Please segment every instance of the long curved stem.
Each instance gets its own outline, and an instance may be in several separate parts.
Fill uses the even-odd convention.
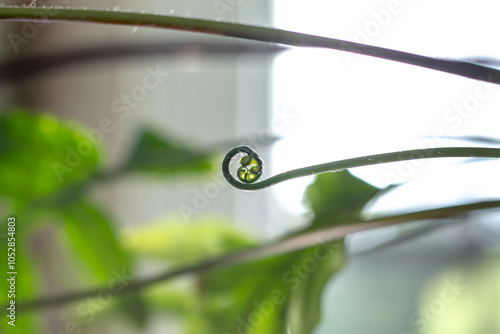
[[[319,174],[327,172],[335,172],[350,168],[365,166],[383,163],[430,158],[460,157],[483,158],[500,158],[500,149],[495,148],[473,147],[449,147],[411,150],[381,154],[360,157],[336,161],[297,169],[281,173],[256,183],[246,183],[242,177],[239,182],[230,172],[229,164],[236,155],[242,153],[244,157],[240,159],[241,168],[246,166],[245,163],[250,159],[255,159],[262,164],[263,162],[255,151],[247,146],[239,146],[230,150],[223,159],[222,168],[223,177],[234,187],[243,190],[259,190],[292,179],[304,176]],[[262,167],[259,175],[253,176],[256,180],[262,173]],[[245,155],[250,157],[244,160]],[[251,171],[245,171],[251,174]]]
[[[198,263],[180,268],[167,271],[156,276],[133,282],[115,294],[122,295],[142,290],[161,282],[187,274],[198,273],[253,261],[303,249],[327,242],[339,240],[352,233],[361,232],[388,226],[423,220],[444,218],[476,210],[495,208],[500,207],[500,201],[488,201],[420,211],[393,216],[382,217],[362,222],[346,222],[340,226],[335,225],[330,227],[308,231],[300,235],[289,237],[270,243],[238,251],[212,259],[208,259]],[[102,290],[108,290],[107,285],[97,288],[61,295],[26,301],[20,301],[17,305],[18,312],[22,312],[61,305],[81,299],[98,295]],[[7,305],[3,305],[5,311]]]
[[[0,10],[0,19],[17,20],[37,20],[89,22],[164,28],[240,38],[244,39],[304,47],[315,47],[332,49],[376,57],[454,74],[478,80],[500,84],[500,70],[464,61],[434,58],[373,46],[330,38],[265,27],[200,19],[126,12],[79,9],[52,8],[3,7]]]

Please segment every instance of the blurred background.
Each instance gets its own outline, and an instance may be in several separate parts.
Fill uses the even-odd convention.
[[[228,186],[219,170],[223,155],[232,147],[245,143],[255,148],[266,162],[265,177],[300,167],[358,156],[412,149],[451,146],[499,146],[500,102],[498,86],[435,71],[332,50],[304,49],[178,31],[81,23],[0,22],[0,101],[3,113],[0,126],[0,216],[17,218],[18,301],[66,294],[94,287],[109,287],[92,296],[54,307],[44,307],[18,316],[16,330],[1,321],[5,333],[301,333],[500,333],[500,226],[497,209],[468,212],[350,235],[342,242],[326,243],[333,251],[319,258],[319,247],[220,270],[180,276],[121,298],[110,287],[116,283],[117,292],[131,281],[149,278],[179,267],[314,228],[335,225],[376,217],[500,199],[497,160],[446,159],[405,162],[365,167],[319,177],[306,177],[257,192],[243,192]],[[368,1],[351,3],[321,0],[311,2],[224,0],[192,1],[116,1],[38,0],[37,5],[135,11],[261,25],[358,42],[435,57],[464,59],[498,68],[500,56],[495,34],[500,28],[497,2]],[[6,218],[2,218],[2,243],[6,253]],[[29,5],[29,1],[3,1],[4,5]],[[3,292],[0,301],[9,301]]]

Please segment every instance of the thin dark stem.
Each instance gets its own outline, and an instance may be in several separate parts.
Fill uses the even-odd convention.
[[[500,70],[464,61],[434,58],[378,47],[336,39],[271,28],[241,24],[198,19],[126,12],[79,9],[3,7],[0,11],[0,19],[23,21],[24,20],[44,20],[57,21],[88,22],[150,27],[171,29],[238,38],[303,47],[315,47],[332,49],[365,55],[399,62],[458,75],[478,80],[500,84]]]
[[[500,201],[484,202],[454,206],[380,218],[364,222],[360,222],[342,226],[337,226],[309,231],[304,234],[283,239],[276,242],[240,251],[216,258],[207,260],[200,263],[173,270],[167,271],[151,278],[137,281],[130,284],[120,291],[117,295],[125,294],[138,291],[164,281],[187,274],[198,273],[248,262],[308,248],[317,245],[341,239],[350,234],[398,224],[421,220],[434,219],[456,216],[471,211],[499,207]],[[108,287],[103,287],[52,297],[16,303],[18,311],[26,311],[66,304],[80,299],[95,296]]]

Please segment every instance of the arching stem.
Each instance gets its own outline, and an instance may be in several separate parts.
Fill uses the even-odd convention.
[[[253,149],[247,146],[239,146],[230,150],[223,159],[222,168],[223,177],[234,187],[243,190],[247,190],[251,191],[266,188],[285,181],[304,176],[319,174],[327,172],[335,172],[350,168],[401,161],[432,158],[460,157],[477,158],[500,158],[500,149],[495,148],[473,147],[448,147],[410,150],[366,156],[336,161],[297,169],[281,173],[259,182],[255,182],[262,174],[263,161]],[[245,163],[250,159],[253,159],[260,164],[258,171],[256,168],[254,175],[255,181],[251,182],[246,182],[242,179],[237,180],[230,172],[229,165],[233,158],[241,152],[245,155],[239,160]]]
[[[500,84],[500,71],[494,68],[465,61],[435,58],[353,42],[278,29],[258,26],[210,20],[181,17],[106,10],[96,10],[49,7],[0,7],[0,19],[23,21],[34,21],[39,20],[43,22],[58,21],[87,22],[163,28],[240,38],[244,39],[302,47],[314,47],[331,49],[365,55],[404,63],[458,75],[478,80]]]

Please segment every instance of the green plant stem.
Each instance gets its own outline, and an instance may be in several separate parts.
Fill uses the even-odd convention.
[[[414,221],[450,217],[476,210],[487,209],[500,206],[500,200],[453,206],[379,218],[362,222],[353,223],[340,226],[336,225],[331,227],[308,231],[301,235],[296,235],[268,244],[239,251],[213,259],[209,259],[196,264],[168,271],[151,278],[133,282],[114,294],[119,295],[135,292],[161,282],[187,274],[193,274],[253,261],[260,259],[300,250],[341,239],[350,234]],[[81,299],[95,296],[109,287],[104,286],[98,288],[35,300],[16,302],[17,310],[21,312],[66,304]]]
[[[490,67],[459,60],[451,60],[428,57],[420,55],[336,39],[265,27],[200,19],[114,11],[56,8],[1,7],[0,12],[0,19],[23,21],[45,20],[56,21],[88,22],[164,28],[238,38],[303,47],[313,47],[333,49],[386,59],[458,75],[478,80],[500,84],[500,71]]]
[[[240,146],[234,148],[227,153],[222,164],[222,172],[226,180],[234,187],[243,190],[259,190],[291,179],[328,172],[335,172],[350,168],[386,163],[401,161],[431,158],[460,157],[477,158],[500,158],[500,149],[495,148],[473,147],[449,147],[411,150],[372,155],[326,163],[297,169],[281,173],[256,183],[243,183],[234,178],[229,169],[229,165],[233,157],[240,153],[247,154],[248,146]],[[254,155],[258,156],[256,152],[252,150]]]

